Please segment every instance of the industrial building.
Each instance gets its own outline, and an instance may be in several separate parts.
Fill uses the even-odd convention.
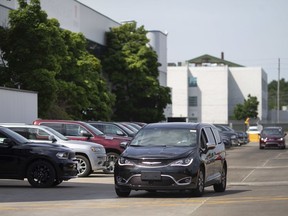
[[[149,45],[155,50],[158,55],[158,61],[161,65],[159,68],[159,81],[162,86],[167,86],[171,87],[172,97],[172,105],[167,107],[164,114],[168,118],[181,118],[192,122],[197,121],[215,123],[228,124],[230,118],[233,114],[233,111],[236,104],[242,104],[249,94],[252,96],[256,96],[260,104],[258,108],[259,119],[266,120],[268,115],[267,94],[267,73],[260,67],[244,67],[235,63],[230,62],[224,59],[224,55],[219,58],[207,55],[204,55],[187,61],[183,64],[171,65],[167,67],[167,34],[157,30],[148,31],[147,36],[150,40]],[[117,27],[122,24],[83,4],[76,0],[41,0],[41,8],[47,12],[49,18],[56,18],[59,22],[61,28],[69,30],[73,32],[82,32],[89,42],[90,48],[96,56],[100,54],[105,46],[105,33],[113,27]],[[8,16],[9,10],[17,9],[17,0],[5,1],[0,1],[0,25],[8,25]]]
[[[261,67],[244,67],[235,63],[224,60],[224,53],[221,58],[214,57],[209,55],[204,55],[190,60],[182,64],[169,66],[167,75],[168,79],[167,84],[172,90],[172,109],[170,114],[172,118],[182,118],[187,121],[192,122],[205,122],[221,124],[229,124],[229,121],[233,115],[234,107],[238,104],[242,104],[249,94],[256,97],[259,102],[258,111],[258,116],[260,120],[267,120],[268,110],[267,100],[268,96],[267,81],[267,74]]]

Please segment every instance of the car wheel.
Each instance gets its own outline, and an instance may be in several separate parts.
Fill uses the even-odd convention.
[[[118,158],[119,158],[119,154],[118,154],[114,152],[110,152],[108,153],[107,154],[106,169],[103,170],[103,172],[107,174],[111,174],[115,172],[114,171],[115,164]]]
[[[39,160],[34,162],[28,167],[27,172],[27,178],[32,187],[43,188],[50,187],[54,185],[56,173],[54,168],[49,162],[41,160]]]
[[[227,176],[226,170],[224,166],[222,169],[221,178],[221,182],[219,184],[215,184],[213,185],[215,193],[216,192],[224,192],[226,190]]]
[[[77,171],[78,169],[78,177],[86,177],[90,175],[91,171],[91,167],[88,159],[84,156],[80,155],[76,155],[76,158],[78,162]]]
[[[263,146],[259,146],[259,149],[264,149],[264,147]]]
[[[53,186],[56,186],[62,183],[64,181],[62,180],[55,180],[53,184]]]
[[[192,194],[197,197],[201,197],[204,193],[204,183],[205,185],[204,180],[205,182],[204,178],[204,174],[203,169],[200,169],[198,175],[197,184],[196,188],[192,190]]]
[[[116,194],[120,197],[128,197],[130,195],[131,191],[130,189],[124,189],[126,190],[122,189],[116,188],[115,189]]]

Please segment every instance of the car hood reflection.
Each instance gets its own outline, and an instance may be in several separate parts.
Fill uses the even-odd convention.
[[[122,154],[123,157],[127,157],[133,159],[174,159],[187,157],[192,154],[196,154],[196,148],[188,147],[133,147],[129,146]]]

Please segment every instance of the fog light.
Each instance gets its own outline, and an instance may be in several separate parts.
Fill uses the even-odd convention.
[[[117,176],[116,178],[118,183],[126,183],[126,180],[120,176]]]
[[[191,177],[186,177],[184,178],[179,180],[178,183],[179,184],[190,184],[192,179]]]

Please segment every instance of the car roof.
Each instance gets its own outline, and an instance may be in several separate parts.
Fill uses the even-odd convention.
[[[36,125],[27,124],[23,123],[24,124],[20,123],[19,124],[17,123],[18,124],[14,123],[12,124],[0,124],[1,126],[8,127],[20,127],[18,128],[23,127],[24,128],[28,127],[33,128],[40,128],[41,126],[41,128],[44,126]]]
[[[209,126],[214,127],[213,125],[204,123],[197,123],[179,122],[165,122],[161,123],[150,123],[144,126],[143,128],[180,128],[195,129],[199,129],[200,127]]]
[[[267,127],[264,127],[263,130],[265,129],[269,129],[267,130],[272,129],[282,129],[282,127],[278,126],[271,126]]]

